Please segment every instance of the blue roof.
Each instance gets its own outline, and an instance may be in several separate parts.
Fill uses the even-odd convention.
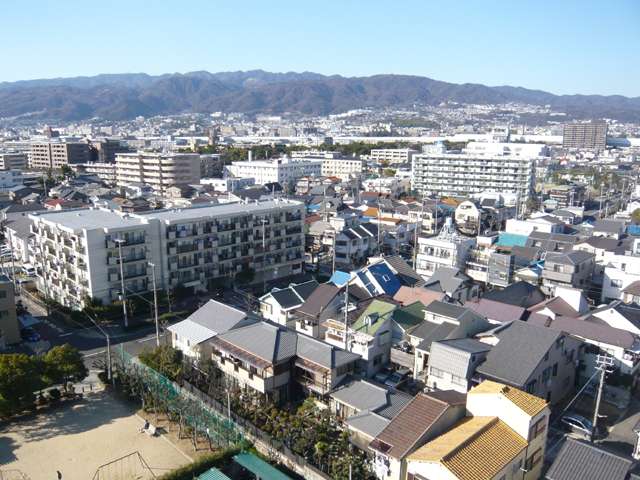
[[[640,236],[640,225],[629,225],[627,228],[627,233],[634,236]]]
[[[197,480],[231,480],[230,478],[219,470],[217,468],[213,467],[199,476]]]
[[[499,239],[497,245],[506,247],[521,246],[526,246],[527,236],[510,233],[503,232],[499,234]]]
[[[333,273],[333,274],[329,280],[329,283],[333,283],[336,287],[341,287],[347,283],[348,283],[351,277],[350,273],[337,270]]]
[[[386,263],[379,263],[369,267],[368,269],[371,274],[384,290],[387,295],[392,296],[400,289],[401,285],[399,280]]]
[[[233,457],[234,461],[250,471],[260,479],[263,480],[291,480],[291,478],[278,470],[274,467],[253,454],[247,453],[241,453]]]

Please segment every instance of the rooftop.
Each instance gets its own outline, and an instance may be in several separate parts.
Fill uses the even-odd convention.
[[[529,416],[535,416],[547,406],[546,400],[516,388],[496,382],[485,380],[470,390],[469,394],[498,394],[505,397]]]

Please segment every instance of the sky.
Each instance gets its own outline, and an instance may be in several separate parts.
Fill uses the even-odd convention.
[[[207,70],[212,72],[260,69],[277,72],[304,71],[351,76],[364,76],[383,73],[419,75],[450,82],[521,86],[561,94],[617,94],[640,97],[640,0],[520,0],[516,1],[472,0],[321,1],[213,0],[153,1],[129,0],[78,1],[4,0],[0,12],[0,81],[138,72],[153,74]]]

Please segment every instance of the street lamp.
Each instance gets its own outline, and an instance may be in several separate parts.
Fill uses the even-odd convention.
[[[108,379],[115,385],[115,380],[112,374],[112,363],[110,347],[110,337],[108,333],[89,315],[85,313],[87,317],[106,338],[107,348],[107,375]]]
[[[155,268],[155,264],[149,261],[148,264],[152,269],[152,283],[153,287],[154,307],[154,315],[156,331],[156,342],[158,348],[160,345],[160,337],[159,328],[158,311],[157,294],[156,281]]]
[[[122,244],[126,240],[118,238],[113,241],[118,245],[119,259],[120,270],[121,290],[121,298],[123,307],[124,321],[124,327],[127,328],[128,326],[128,317],[126,303],[126,296],[124,274],[123,262],[122,251]]]

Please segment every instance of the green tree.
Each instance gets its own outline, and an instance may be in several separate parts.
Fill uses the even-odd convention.
[[[65,164],[61,168],[61,174],[63,179],[66,179],[75,178],[76,174],[75,173],[70,166]]]
[[[19,412],[32,405],[35,398],[34,392],[42,388],[42,383],[40,375],[38,373],[37,360],[24,354],[2,354],[0,357],[0,416],[5,417]]]
[[[634,224],[639,225],[640,223],[640,208],[636,209],[631,213],[631,220],[632,220]]]
[[[182,352],[171,347],[164,345],[151,350],[144,351],[139,356],[140,361],[151,368],[171,379],[176,380],[182,372]]]
[[[83,358],[78,349],[68,344],[54,347],[45,354],[43,359],[45,380],[51,384],[63,384],[66,391],[68,382],[74,382],[83,380],[88,374]]]
[[[392,177],[395,175],[396,171],[395,169],[389,168],[385,168],[383,171],[383,176],[386,177]]]

